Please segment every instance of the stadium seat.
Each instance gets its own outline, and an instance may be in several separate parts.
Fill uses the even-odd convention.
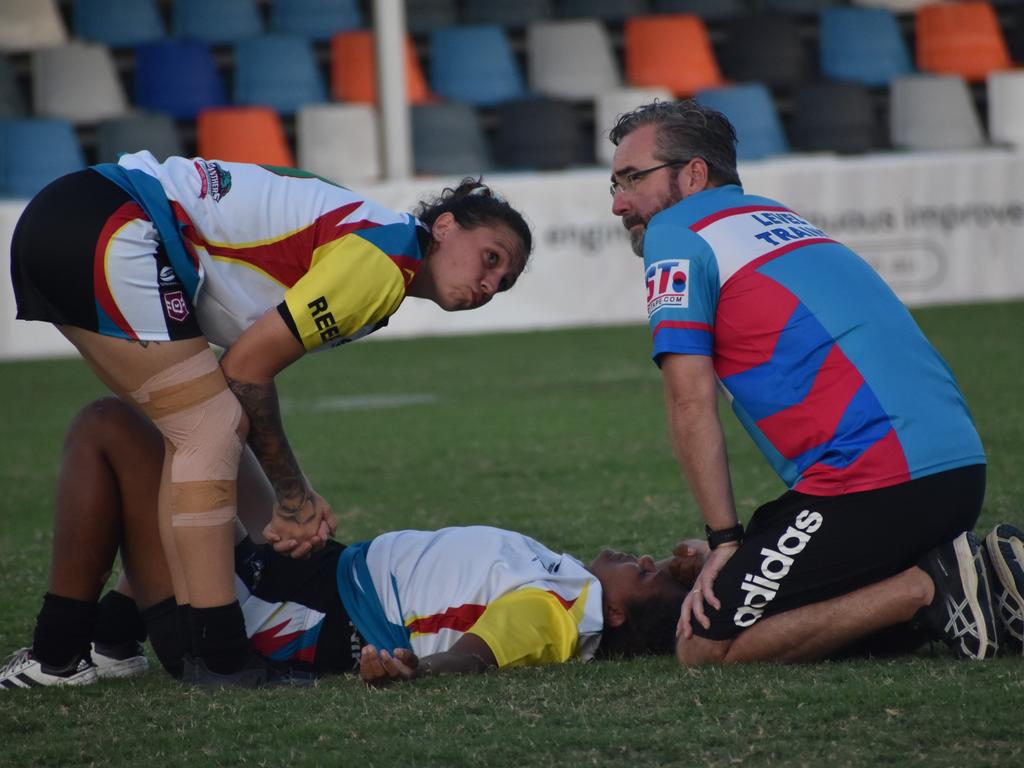
[[[751,3],[746,0],[652,0],[651,10],[655,13],[684,13],[695,14],[706,20],[721,20],[746,14],[752,11]]]
[[[494,0],[463,0],[463,19],[466,24],[475,25],[498,25],[506,27],[523,27],[530,23],[551,18],[553,14],[552,0],[516,0],[516,2],[494,2]]]
[[[32,86],[33,112],[36,116],[66,119],[76,122],[87,123],[125,114],[128,109],[128,101],[109,49],[102,44],[71,42],[64,46],[35,51],[32,55]]]
[[[136,113],[128,116],[106,120],[99,123],[96,130],[96,140],[97,162],[115,162],[120,154],[148,150],[161,161],[170,156],[183,154],[183,144],[175,123],[172,118],[164,114]]]
[[[341,184],[372,182],[380,179],[381,171],[377,113],[373,107],[365,104],[316,104],[301,107],[296,114],[296,142],[299,167]]]
[[[946,4],[930,4],[919,7],[915,13],[916,61],[919,71],[940,74],[955,74],[973,82],[983,81],[991,71],[1010,69],[1011,63],[1007,46],[994,9],[989,2],[962,2]]]
[[[471,105],[455,102],[414,106],[411,112],[414,164],[415,173],[421,175],[451,175],[476,174],[490,170],[492,166],[490,152],[478,114]]]
[[[271,107],[283,115],[292,115],[300,106],[327,101],[326,91],[311,42],[303,37],[287,35],[262,35],[241,40],[235,45],[234,66],[234,103],[238,105],[261,105]]]
[[[336,100],[366,104],[377,104],[377,76],[375,43],[373,32],[369,30],[356,30],[336,34],[331,39],[330,48],[331,70],[331,95]],[[432,99],[412,38],[405,39],[405,69],[407,97],[410,104],[426,103]]]
[[[529,85],[533,91],[550,96],[579,99],[592,98],[601,92],[618,88],[621,82],[614,51],[605,26],[596,20],[570,20],[532,23],[527,29],[526,39]]]
[[[0,54],[0,118],[6,118],[23,117],[27,115],[26,103],[18,83],[15,71],[6,55]]]
[[[337,32],[360,28],[364,26],[358,0],[271,0],[271,30],[282,33],[301,35],[315,41],[327,41]]]
[[[504,28],[494,25],[478,26],[465,26],[436,29],[430,35],[430,62],[429,77],[432,90],[445,98],[475,105],[492,105],[507,100],[520,98],[525,95],[523,79]]]
[[[753,14],[734,17],[723,24],[725,42],[721,47],[719,62],[724,77],[733,82],[758,81],[775,88],[789,88],[805,81],[810,75],[811,68],[802,39],[799,23],[794,17],[783,15],[768,16]]]
[[[761,9],[767,13],[786,13],[796,15],[816,15],[822,10],[832,6],[844,4],[844,0],[760,0]]]
[[[630,85],[645,87],[651,86],[668,88],[677,96],[691,96],[699,90],[723,85],[723,81],[705,25],[698,16],[687,14],[635,17],[626,20],[624,27],[624,45],[626,78]]]
[[[0,5],[0,52],[25,52],[62,45],[68,42],[68,34],[56,0],[4,0]]]
[[[820,17],[819,30],[820,64],[822,76],[833,80],[860,83],[871,86],[885,86],[894,78],[914,73],[910,54],[895,15],[889,10],[876,8],[836,7],[823,10]]]
[[[965,80],[958,75],[942,75],[920,74],[893,80],[890,87],[890,138],[894,147],[917,150],[947,150],[973,148],[982,145],[984,141],[981,125]]]
[[[210,159],[294,167],[294,157],[288,144],[280,117],[274,110],[268,107],[226,107],[205,109],[197,116],[197,141],[198,151],[201,156]]]
[[[608,139],[609,132],[614,125],[619,115],[630,111],[641,105],[657,100],[670,101],[674,98],[668,89],[650,88],[644,89],[636,88],[623,88],[601,93],[596,97],[594,106],[595,120],[594,144],[597,161],[602,165],[610,166],[616,148]]]
[[[458,14],[455,0],[405,0],[407,32],[412,35],[423,35],[438,27],[453,26],[458,23]]]
[[[1024,70],[991,72],[987,81],[987,99],[989,134],[994,143],[1006,144],[1019,148],[1024,147]]]
[[[734,126],[737,136],[737,160],[743,162],[757,160],[788,153],[789,146],[770,92],[765,85],[758,83],[748,83],[698,91],[696,97],[697,101],[724,114]]]
[[[77,136],[71,123],[65,120],[34,118],[30,119],[0,119],[0,197],[30,198],[57,177],[85,168],[85,161]]]
[[[857,154],[879,149],[885,144],[883,133],[871,93],[866,85],[858,83],[819,82],[805,84],[797,89],[795,94],[790,135],[792,147],[801,152],[832,152],[844,154]]]
[[[255,0],[217,0],[213,3],[209,0],[174,0],[172,19],[174,34],[179,37],[199,40],[214,45],[235,43],[246,38],[264,33],[263,20]]]
[[[177,119],[194,119],[201,109],[227,104],[225,90],[208,45],[199,41],[183,40],[165,40],[138,47],[135,52],[135,63],[133,101],[136,106],[147,110],[166,113]]]
[[[155,0],[76,0],[73,7],[73,34],[78,38],[107,45],[113,48],[130,47],[160,39],[166,36],[166,30]]]
[[[591,163],[588,137],[582,135],[573,105],[568,101],[543,98],[532,98],[501,103],[495,108],[497,128],[493,146],[493,156],[497,167],[520,170],[547,170],[564,169],[572,165]]]
[[[898,14],[905,14],[912,13],[919,7],[923,5],[936,2],[936,0],[851,0],[851,4],[855,6],[884,8]]]
[[[556,15],[566,18],[595,18],[607,21],[620,22],[625,19],[634,16],[640,16],[648,13],[650,9],[647,0],[557,0]]]

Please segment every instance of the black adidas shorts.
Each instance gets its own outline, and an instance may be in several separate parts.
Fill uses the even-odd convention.
[[[714,640],[731,639],[762,618],[835,597],[890,577],[915,564],[925,552],[973,528],[980,514],[985,488],[985,465],[976,465],[943,472],[886,488],[834,497],[812,496],[791,491],[755,510],[742,545],[717,577],[713,589],[721,604],[720,611],[705,603],[705,611],[712,625],[706,630],[697,621],[692,624],[695,635]]]

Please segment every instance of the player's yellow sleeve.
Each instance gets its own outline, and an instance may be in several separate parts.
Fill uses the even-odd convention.
[[[524,588],[508,593],[489,605],[473,626],[467,630],[485,641],[493,653],[499,667],[544,665],[565,662],[576,654],[578,646],[578,632],[579,610],[572,610],[576,606],[583,606],[586,601],[586,589],[572,607],[568,607],[552,593],[538,588]]]
[[[308,351],[330,342],[348,337],[365,327],[374,325],[395,312],[405,296],[405,284],[400,270],[388,256],[373,244],[352,233],[321,246],[314,253],[310,270],[285,292],[284,300],[304,346]]]

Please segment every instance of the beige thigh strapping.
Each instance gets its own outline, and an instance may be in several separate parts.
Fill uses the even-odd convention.
[[[174,449],[171,465],[170,500],[173,526],[205,526],[220,525],[234,521],[236,506],[236,481],[242,445],[237,432],[243,409],[227,387],[216,359],[210,351],[204,351],[159,373],[130,394],[146,414],[151,418]]]

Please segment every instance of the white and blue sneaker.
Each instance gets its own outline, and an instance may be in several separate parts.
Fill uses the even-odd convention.
[[[131,640],[115,646],[111,646],[93,643],[91,647],[91,656],[99,677],[104,679],[128,677],[141,674],[148,670],[149,663],[146,657],[143,645],[135,640]]]
[[[97,669],[88,656],[78,658],[62,668],[53,667],[42,663],[33,658],[30,648],[22,648],[14,653],[11,658],[0,670],[0,689],[28,688],[44,686],[61,686],[84,685],[95,683],[98,679]]]
[[[1000,637],[1000,650],[1009,655],[1024,655],[1024,532],[1012,525],[1003,523],[996,526],[986,537],[984,547],[990,572],[993,608],[1002,631]]]
[[[982,557],[981,549],[972,533],[966,531],[950,542],[929,552],[917,565],[931,577],[935,587],[934,601],[919,612],[918,617],[935,640],[941,640],[960,658],[981,660],[993,657],[998,649],[997,622],[992,605],[987,569]]]

